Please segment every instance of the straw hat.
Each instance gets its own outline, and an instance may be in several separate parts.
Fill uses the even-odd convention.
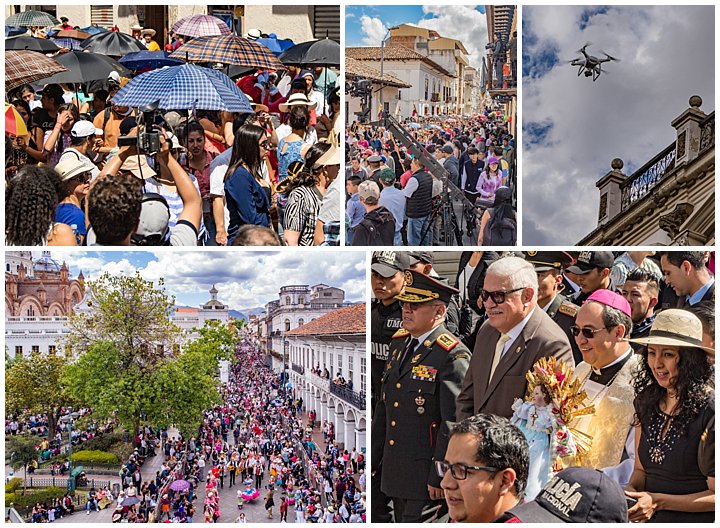
[[[149,28],[148,29],[144,29],[141,31],[141,35],[144,36],[149,34],[152,37],[156,35],[156,30]]]
[[[695,347],[711,352],[715,349],[702,345],[702,324],[699,318],[689,311],[680,309],[667,309],[657,314],[650,331],[648,337],[642,338],[630,339],[629,342],[650,345],[665,345],[683,347]]]
[[[285,103],[279,104],[279,108],[281,112],[288,112],[292,106],[298,106],[303,105],[308,107],[308,109],[316,109],[317,103],[309,100],[305,94],[296,93],[291,95]]]

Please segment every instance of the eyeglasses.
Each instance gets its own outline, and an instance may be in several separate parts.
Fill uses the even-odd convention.
[[[584,327],[580,328],[578,325],[574,325],[569,328],[573,336],[576,337],[580,335],[580,332],[587,339],[593,339],[596,333],[601,331],[607,329],[607,327],[603,327],[598,329],[594,329],[589,327]]]
[[[525,287],[522,287],[511,290],[503,290],[493,291],[481,290],[480,296],[485,303],[489,298],[496,304],[501,304],[505,301],[508,294],[516,292],[525,289]]]
[[[415,311],[419,309],[423,306],[435,306],[440,303],[432,302],[434,303],[426,302],[415,303],[405,302],[401,301],[400,304],[401,308],[410,311]]]
[[[86,172],[78,175],[73,178],[74,179],[79,181],[84,184],[89,183],[89,182],[91,178],[91,174],[90,172]]]
[[[258,145],[268,151],[270,144],[269,140],[266,140],[262,142]]]
[[[468,475],[468,470],[473,470],[493,472],[501,471],[497,468],[484,466],[471,466],[460,463],[450,464],[445,461],[435,461],[435,465],[436,471],[439,477],[443,478],[449,469],[452,477],[457,480],[465,480]]]

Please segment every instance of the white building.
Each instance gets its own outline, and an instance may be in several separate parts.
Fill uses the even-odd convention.
[[[366,304],[362,303],[332,311],[305,325],[285,333],[285,338],[288,343],[289,363],[289,374],[296,397],[301,397],[308,412],[314,410],[319,421],[328,420],[334,424],[337,442],[349,451],[356,447],[359,452],[366,447],[366,388],[367,384],[366,331]],[[340,374],[348,383],[344,387],[332,381]],[[329,378],[321,376],[327,370]]]
[[[226,326],[229,321],[229,306],[224,304],[218,300],[218,291],[213,284],[209,292],[211,296],[210,300],[197,308],[177,308],[171,317],[172,322],[186,332],[186,339],[195,338],[199,336],[194,330],[204,327],[206,321],[215,320],[219,321]]]

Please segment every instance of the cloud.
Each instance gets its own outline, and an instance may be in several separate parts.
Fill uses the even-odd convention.
[[[465,5],[447,5],[443,6],[423,6],[423,13],[430,16],[417,22],[419,26],[438,31],[441,36],[461,41],[468,51],[470,64],[475,67],[481,66],[484,53],[484,47],[487,42],[487,27],[486,16],[473,6]]]
[[[361,30],[364,36],[362,39],[363,44],[370,46],[379,46],[387,33],[387,29],[382,21],[379,17],[371,17],[367,15],[361,15],[360,20]]]
[[[670,122],[688,108],[688,98],[695,93],[703,98],[702,110],[708,113],[714,110],[714,6],[614,6],[601,8],[582,6],[525,6],[523,10],[523,113],[522,198],[523,242],[529,245],[557,245],[574,244],[597,226],[599,195],[595,183],[610,170],[611,159],[618,157],[625,162],[624,172],[629,175],[675,140],[676,134]],[[567,64],[585,42],[591,42],[587,52],[601,56],[601,50],[623,60],[602,65],[606,71],[597,81],[577,76],[577,68]]]

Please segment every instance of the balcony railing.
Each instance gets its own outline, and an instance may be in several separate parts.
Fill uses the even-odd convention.
[[[621,210],[624,211],[636,202],[645,197],[658,182],[663,178],[666,173],[674,168],[675,156],[675,143],[673,143],[636,171],[622,183],[622,193]]]
[[[364,391],[359,393],[352,390],[347,387],[333,383],[330,383],[330,393],[335,395],[359,409],[364,410],[366,407],[366,395]]]
[[[700,141],[699,152],[702,153],[706,150],[714,145],[714,111],[701,124],[701,132]]]
[[[292,370],[297,373],[303,375],[304,373],[304,368],[303,366],[292,363]]]
[[[330,390],[330,380],[321,377],[315,374],[308,372],[305,377],[314,385],[324,391],[329,392]]]
[[[439,102],[440,100],[440,94],[438,93],[434,93],[432,94],[431,95],[431,99],[430,97],[431,102]]]

